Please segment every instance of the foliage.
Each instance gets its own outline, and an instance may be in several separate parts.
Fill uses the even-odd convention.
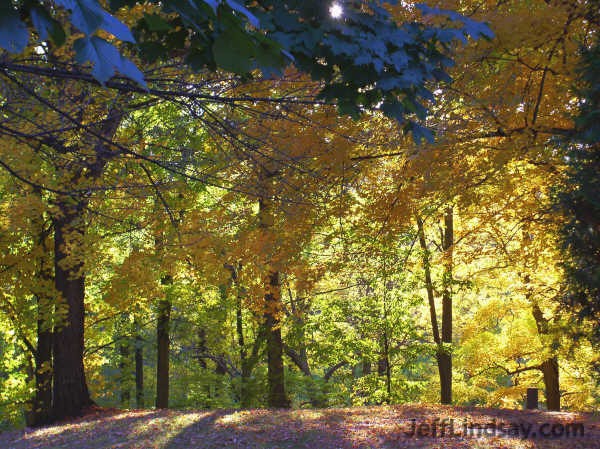
[[[131,29],[105,10],[97,0],[59,1],[53,4],[34,5],[24,1],[5,5],[3,11],[3,28],[7,32],[0,35],[0,46],[12,53],[24,53],[29,41],[29,28],[39,36],[38,44],[47,48],[49,36],[54,46],[63,46],[67,40],[65,36],[70,24],[85,36],[70,41],[78,65],[93,64],[92,76],[103,85],[115,75],[115,70],[148,89],[143,72],[112,43],[101,36],[108,34],[125,43],[145,61],[173,60],[174,55],[184,58],[187,65],[195,70],[218,68],[248,77],[254,69],[259,69],[265,77],[278,76],[290,62],[317,81],[325,83],[318,96],[327,102],[336,101],[340,113],[357,117],[366,110],[376,108],[403,124],[405,117],[415,115],[421,122],[428,111],[423,103],[434,99],[425,84],[451,80],[445,71],[452,63],[449,54],[458,41],[467,44],[467,39],[492,38],[493,34],[487,26],[454,12],[418,5],[425,15],[446,15],[455,26],[439,27],[416,21],[399,25],[380,1],[345,1],[343,21],[331,17],[325,3],[319,1],[288,3],[284,8],[277,2],[266,1],[256,2],[248,8],[239,1],[200,0],[185,2],[178,0],[156,1],[144,6],[134,0],[117,0],[109,2],[114,13],[126,5],[139,19]],[[404,128],[405,132],[412,131],[417,141],[423,138],[432,139],[431,132],[410,118]],[[27,17],[27,24],[20,18]]]
[[[439,403],[441,357],[449,358],[455,405],[523,408],[527,388],[539,387],[542,406],[548,408],[554,391],[564,411],[599,410],[600,396],[594,374],[594,321],[572,322],[570,311],[595,316],[596,237],[597,175],[597,47],[581,54],[576,48],[599,29],[587,3],[513,0],[501,3],[446,0],[419,7],[407,3],[344,2],[342,17],[331,17],[324,2],[253,3],[181,1],[97,3],[82,1],[37,3],[14,1],[1,18],[0,42],[22,53],[0,55],[0,248],[0,410],[3,428],[31,425],[43,375],[61,370],[39,348],[72,323],[73,304],[82,308],[84,380],[98,408],[151,409],[161,385],[158,348],[167,346],[169,407],[182,410],[245,409],[232,412],[135,411],[112,418],[99,409],[96,445],[129,444],[120,434],[137,429],[135,444],[176,445],[174,434],[223,447],[223,431],[260,445],[261,432],[282,446],[322,441],[382,446],[393,420],[431,413],[466,414],[465,409],[401,406],[416,402]],[[281,353],[282,385],[294,412],[256,411],[269,405],[275,349]],[[418,144],[403,131],[426,135],[410,119],[434,131],[437,139]],[[63,270],[86,289],[60,289],[56,274]],[[561,210],[552,207],[554,187],[566,181]],[[301,426],[311,429],[301,440],[275,438]],[[74,439],[84,438],[96,424],[77,420]],[[100,87],[81,66],[92,57],[98,61],[92,69],[105,85]],[[57,447],[76,444],[54,426]],[[115,73],[143,82],[137,67],[143,67],[147,91]],[[365,424],[367,414],[382,426],[375,432]],[[438,334],[451,323],[452,336],[441,341]],[[439,441],[439,445],[471,446],[471,442]],[[584,90],[571,89],[583,73]],[[556,135],[562,136],[566,146],[557,149]],[[572,281],[590,273],[585,285]],[[365,406],[347,411],[326,408]],[[24,30],[32,40],[23,48]],[[49,434],[31,432],[39,441]],[[335,430],[322,433],[323,422]],[[565,292],[574,300],[565,306]]]
[[[561,230],[561,241],[565,256],[564,265],[569,283],[565,301],[575,307],[580,318],[591,318],[597,322],[600,302],[600,266],[599,262],[600,248],[600,184],[598,176],[600,169],[600,129],[598,125],[598,113],[600,105],[600,46],[596,43],[590,48],[583,48],[580,70],[580,110],[576,122],[576,130],[572,137],[563,143],[567,148],[565,157],[567,161],[566,184],[558,189],[556,200],[557,206],[565,215],[566,220]]]

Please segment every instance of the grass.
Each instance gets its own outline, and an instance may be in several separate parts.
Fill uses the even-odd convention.
[[[121,448],[144,449],[209,449],[224,448],[281,449],[412,448],[435,449],[449,448],[466,449],[520,449],[531,448],[600,449],[600,417],[587,413],[520,411],[503,409],[448,407],[417,404],[413,405],[307,410],[221,410],[199,411],[149,410],[96,410],[82,418],[39,429],[28,429],[0,433],[0,447],[8,449],[100,449]],[[452,422],[454,435],[449,433]]]

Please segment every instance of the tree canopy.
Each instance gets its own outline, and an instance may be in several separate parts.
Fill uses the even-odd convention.
[[[2,426],[39,426],[88,413],[92,406],[128,408],[315,408],[419,402],[523,408],[528,388],[540,388],[543,407],[549,410],[597,410],[600,399],[597,382],[599,235],[598,174],[598,12],[593,2],[543,0],[403,2],[353,1],[327,2],[63,0],[41,2],[5,1],[0,12],[0,406]]]

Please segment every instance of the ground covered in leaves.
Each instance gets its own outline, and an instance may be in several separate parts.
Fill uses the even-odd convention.
[[[49,427],[0,433],[0,447],[7,449],[68,449],[150,448],[171,449],[213,448],[318,449],[425,448],[429,449],[456,448],[464,449],[503,448],[510,449],[533,448],[600,449],[600,416],[586,413],[519,411],[500,409],[446,407],[422,405],[336,409],[275,411],[269,410],[156,411],[152,410],[117,411],[97,410],[80,419]]]

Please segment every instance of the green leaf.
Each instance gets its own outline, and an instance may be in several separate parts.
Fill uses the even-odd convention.
[[[110,33],[119,39],[124,41],[131,42],[136,42],[129,28],[113,16],[108,13],[104,11],[103,20],[101,28]]]
[[[217,38],[212,47],[216,64],[224,70],[239,74],[245,74],[250,72],[252,68],[252,59],[255,54],[255,47],[247,35],[235,29],[229,28]]]
[[[56,0],[56,3],[63,6],[67,9],[71,10],[71,21],[73,25],[88,36],[93,34],[100,28],[112,34],[119,39],[130,42],[136,42],[128,27],[103,9],[101,5],[95,0]]]
[[[71,23],[82,32],[88,35],[95,33],[100,27],[104,20],[104,16],[105,12],[97,1],[93,0],[56,0],[57,4],[71,11]]]
[[[74,48],[76,52],[76,60],[80,65],[89,62],[93,64],[92,74],[102,85],[115,74],[116,69],[123,75],[135,81],[142,86],[146,87],[143,74],[131,61],[121,55],[115,46],[104,40],[96,36],[77,39],[74,43]]]
[[[31,20],[38,33],[41,40],[46,40],[49,35],[55,45],[59,47],[65,43],[66,39],[66,35],[60,23],[49,15],[47,11],[41,8],[33,8],[31,11]]]
[[[247,18],[248,22],[256,28],[260,28],[260,24],[258,18],[251,13],[244,5],[236,1],[232,0],[226,0],[227,4],[235,11],[242,14]]]
[[[144,14],[144,19],[150,31],[168,31],[172,29],[172,28],[163,18],[158,15],[152,14],[153,15]]]

